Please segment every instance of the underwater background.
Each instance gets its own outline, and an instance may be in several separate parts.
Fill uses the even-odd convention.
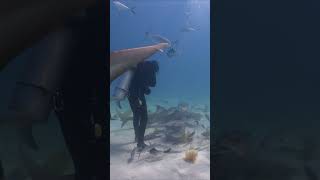
[[[209,0],[199,1],[178,0],[174,1],[167,0],[153,1],[144,0],[140,1],[129,0],[131,1],[123,1],[130,7],[135,7],[136,14],[133,14],[129,11],[118,11],[112,2],[110,2],[110,45],[111,51],[154,44],[151,40],[145,37],[145,33],[160,35],[168,39],[172,42],[178,40],[177,50],[179,54],[177,57],[168,58],[165,53],[158,53],[151,58],[158,61],[160,69],[157,79],[157,84],[156,88],[152,89],[151,97],[168,98],[178,98],[198,101],[200,99],[209,104],[210,100],[210,7]],[[190,23],[198,28],[196,32],[180,32],[187,22],[187,18],[185,13],[191,11],[190,19]],[[114,86],[110,87],[112,91]],[[116,81],[112,84],[115,85]]]
[[[157,85],[151,89],[151,94],[146,96],[149,117],[145,137],[145,142],[149,146],[139,153],[135,151],[136,146],[132,122],[132,113],[127,100],[121,101],[122,108],[119,108],[115,102],[111,101],[110,108],[111,113],[110,136],[110,180],[134,179],[139,180],[210,180],[210,174],[210,62],[210,0],[199,1],[191,0],[161,0],[157,1],[139,0],[124,0],[122,1],[110,1],[110,52],[123,49],[141,47],[160,43],[162,38],[170,41],[172,46],[156,53],[149,60],[156,60],[159,64],[159,71],[157,75]],[[122,77],[118,77],[110,86],[110,96],[114,95],[115,89]],[[117,2],[124,4],[129,8],[120,8]],[[174,55],[170,56],[171,47],[175,51]]]

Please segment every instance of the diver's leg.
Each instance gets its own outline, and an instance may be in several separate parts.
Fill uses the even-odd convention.
[[[96,78],[91,82],[94,82],[93,87],[94,85],[94,101],[92,105],[92,109],[95,126],[95,140],[91,148],[93,157],[91,163],[94,168],[94,176],[99,180],[104,180],[109,179],[107,170],[109,162],[109,157],[108,150],[110,142],[108,137],[109,133],[109,128],[108,123],[111,121],[107,121],[108,110],[110,114],[110,109],[107,108],[108,102],[108,94],[107,92],[109,87],[107,83],[107,75],[103,73],[106,72],[104,68],[100,70],[101,74],[97,72]]]
[[[64,108],[62,112],[58,114],[61,126],[62,132],[63,133],[68,150],[69,151],[73,161],[75,170],[75,180],[90,180],[90,175],[91,168],[90,161],[91,155],[89,150],[90,146],[89,142],[90,132],[89,126],[90,112],[88,107],[86,103],[82,102],[74,101],[68,99],[64,99]]]
[[[139,101],[137,97],[130,97],[128,98],[131,109],[133,113],[133,123],[135,135],[135,140],[138,141],[139,133],[139,123],[141,116],[140,118]]]
[[[148,119],[148,117],[147,106],[146,101],[144,96],[139,99],[143,102],[142,103],[139,110],[140,110],[141,120],[140,118],[139,135],[138,142],[139,146],[144,147],[147,145],[144,142],[144,136],[145,132]]]

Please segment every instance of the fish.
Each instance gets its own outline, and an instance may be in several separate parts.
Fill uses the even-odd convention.
[[[156,112],[161,112],[166,110],[163,106],[159,105],[156,105]]]
[[[118,11],[124,11],[129,10],[132,14],[136,14],[135,10],[134,12],[134,7],[130,8],[126,5],[117,0],[113,0],[113,4],[117,7]]]
[[[117,51],[111,52],[110,57],[110,83],[125,72],[134,67],[139,63],[144,61],[151,56],[157,52],[165,48],[169,47],[169,43],[159,43],[154,45],[135,48],[119,50]]]
[[[183,27],[181,30],[181,32],[190,32],[197,31],[197,29],[192,27]]]
[[[172,44],[170,40],[169,39],[157,34],[152,34],[149,32],[145,32],[145,38],[149,38],[150,39],[155,43],[167,43],[169,46],[170,48]]]
[[[121,128],[128,122],[132,120],[133,120],[132,114],[133,113],[129,110],[125,112],[121,112],[117,110],[116,109],[117,113],[117,114],[121,121],[122,121]]]

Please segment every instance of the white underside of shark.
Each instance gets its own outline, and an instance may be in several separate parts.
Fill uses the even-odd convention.
[[[148,46],[136,48],[120,50],[118,51],[112,52],[110,56],[110,82],[111,82],[119,76],[131,68],[135,66],[139,63],[144,61],[148,58],[154,54],[159,51],[162,52],[165,48],[169,47],[169,43],[159,43],[159,44]]]

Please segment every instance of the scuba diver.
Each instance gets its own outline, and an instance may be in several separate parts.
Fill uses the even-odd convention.
[[[138,149],[142,150],[143,148],[147,146],[144,142],[144,136],[148,118],[147,104],[146,102],[145,95],[150,95],[151,91],[149,87],[155,87],[156,83],[156,74],[159,70],[159,66],[157,61],[144,61],[146,62],[139,63],[136,68],[129,88],[129,93],[128,98],[131,109],[133,113],[133,123],[135,135],[135,140],[137,144]]]

